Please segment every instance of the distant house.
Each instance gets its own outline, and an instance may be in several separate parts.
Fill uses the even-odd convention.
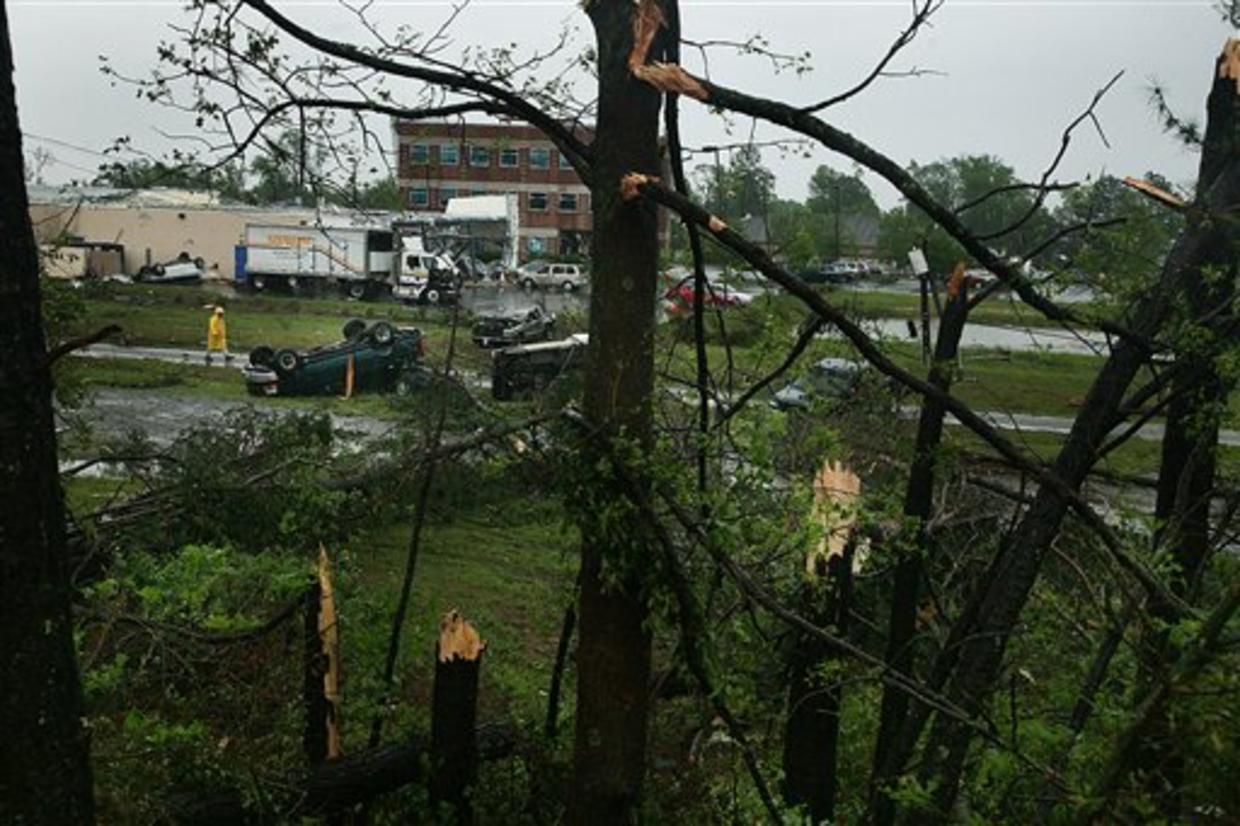
[[[840,222],[843,248],[854,257],[867,258],[875,257],[878,253],[879,231],[879,220],[876,216],[853,214],[841,216]]]

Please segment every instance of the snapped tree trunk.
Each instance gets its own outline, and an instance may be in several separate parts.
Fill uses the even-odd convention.
[[[785,725],[783,762],[785,778],[784,795],[790,805],[805,805],[812,824],[833,820],[838,788],[838,756],[842,684],[826,672],[837,657],[820,638],[798,633],[794,638],[790,661],[789,710]],[[828,461],[815,479],[815,512],[825,531],[821,544],[807,555],[805,577],[802,582],[801,611],[817,625],[833,627],[837,635],[846,636],[851,599],[853,558],[856,551],[856,503],[862,486],[855,472]]]
[[[658,248],[656,207],[645,199],[623,200],[620,182],[629,173],[659,174],[658,132],[659,93],[630,74],[628,63],[635,44],[635,16],[646,9],[628,0],[594,0],[585,5],[596,32],[599,86],[596,134],[592,147],[593,261],[588,364],[583,413],[596,434],[581,467],[597,469],[606,465],[607,440],[616,440],[642,454],[651,446],[654,312]],[[647,523],[636,508],[618,509],[615,504],[629,500],[623,485],[608,472],[588,476],[578,499],[582,532],[582,557],[573,780],[566,820],[571,824],[631,823],[635,817],[645,769],[651,642],[646,626],[647,610],[643,579],[654,556]],[[644,477],[635,484],[648,490]]]
[[[465,823],[473,820],[466,791],[476,777],[478,754],[475,736],[479,675],[484,646],[476,630],[454,610],[443,617],[436,647],[436,662],[433,693],[431,747],[432,767],[429,798],[433,808],[446,803],[454,811],[457,822]]]
[[[785,726],[783,762],[785,776],[784,795],[790,805],[804,805],[813,824],[834,821],[838,791],[838,763],[842,685],[838,680],[823,676],[824,670],[837,658],[819,638],[799,634],[792,655],[788,715]],[[851,542],[843,554],[832,558],[822,580],[803,583],[801,613],[819,626],[833,628],[837,635],[846,636],[852,589],[852,568],[855,546]]]
[[[1008,641],[1037,578],[1043,556],[1060,529],[1067,505],[1055,490],[1043,487],[979,585],[976,609],[961,619],[971,627],[953,629],[953,637],[964,641],[957,653],[945,650],[939,658],[956,658],[947,691],[952,700],[970,712],[977,712],[992,689]],[[1235,254],[1220,216],[1240,207],[1240,160],[1233,151],[1226,160],[1203,169],[1188,223],[1164,263],[1158,283],[1150,289],[1129,314],[1129,330],[1150,341],[1162,331],[1175,298],[1182,294],[1187,279],[1202,266],[1229,266]],[[1127,340],[1117,345],[1097,376],[1052,469],[1069,486],[1077,489],[1094,463],[1098,449],[1117,422],[1120,405],[1137,371],[1147,358],[1143,347]],[[938,714],[926,744],[919,776],[923,784],[933,785],[934,818],[947,818],[956,798],[973,731],[964,721]],[[910,718],[886,763],[901,771],[914,749],[929,712],[923,705]],[[1229,75],[1233,64],[1220,59],[1213,94],[1237,95],[1236,80]],[[924,822],[926,813],[909,816]]]
[[[1155,539],[1173,562],[1171,591],[1189,601],[1203,570],[1211,541],[1210,506],[1215,487],[1219,430],[1234,380],[1224,378],[1218,367],[1220,338],[1234,318],[1236,266],[1233,260],[1214,269],[1205,266],[1191,273],[1184,293],[1188,325],[1176,347],[1179,371],[1172,382],[1160,458],[1155,515],[1160,528]],[[1184,781],[1184,754],[1177,752],[1170,720],[1165,707],[1150,721],[1134,761],[1142,770],[1150,797],[1171,821],[1179,818],[1179,791]],[[1238,99],[1228,83],[1217,82],[1208,99],[1209,115],[1198,176],[1209,181],[1240,148],[1236,135]],[[1141,685],[1145,688],[1165,682],[1176,655],[1164,630],[1148,633],[1144,649],[1158,654],[1143,670]],[[1153,606],[1155,615],[1169,626],[1181,619],[1170,606]],[[1240,234],[1230,227],[1233,250],[1240,249]],[[1231,42],[1225,54],[1240,47],[1240,42]]]
[[[81,724],[83,708],[73,643],[64,509],[59,479],[51,394],[52,384],[41,317],[38,252],[30,223],[13,77],[13,58],[4,3],[0,2],[0,504],[0,672],[5,683],[0,713],[0,822],[32,824],[93,823],[93,802],[87,738]]]
[[[913,646],[925,556],[930,551],[926,527],[931,515],[934,484],[934,467],[941,440],[945,412],[941,403],[928,398],[923,401],[916,440],[914,457],[906,488],[904,515],[917,523],[915,547],[903,551],[904,555],[896,567],[892,586],[885,662],[895,670],[911,676],[914,665]],[[946,307],[941,320],[928,379],[931,383],[945,391],[949,389],[960,340],[968,313],[968,297],[962,264],[953,275]],[[871,799],[880,810],[890,805],[880,790],[889,779],[883,772],[885,763],[903,727],[908,707],[908,694],[891,685],[884,688],[873,766]]]

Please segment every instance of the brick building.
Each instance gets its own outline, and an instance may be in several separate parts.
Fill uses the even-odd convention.
[[[592,220],[589,190],[550,140],[537,129],[523,124],[483,123],[408,122],[396,120],[393,126],[397,148],[397,181],[405,207],[412,211],[442,211],[451,198],[470,195],[516,194],[519,205],[519,252],[521,259],[588,253]],[[592,137],[587,130],[582,136],[587,143]]]

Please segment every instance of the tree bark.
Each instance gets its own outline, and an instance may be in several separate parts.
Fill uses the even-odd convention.
[[[1213,273],[1199,269],[1191,274],[1185,293],[1189,328],[1184,341],[1177,342],[1177,362],[1183,367],[1172,380],[1160,461],[1155,516],[1160,527],[1154,542],[1165,550],[1173,563],[1171,591],[1190,600],[1204,568],[1210,548],[1210,505],[1216,482],[1218,435],[1234,381],[1221,376],[1215,339],[1232,320],[1237,271],[1234,260]],[[1143,771],[1150,796],[1169,819],[1178,819],[1185,758],[1178,750],[1165,707],[1150,720],[1135,761]],[[1217,82],[1208,100],[1209,117],[1199,172],[1201,180],[1210,180],[1237,151],[1237,96]],[[1164,630],[1147,634],[1145,649],[1157,655],[1143,670],[1142,682],[1144,686],[1164,682],[1176,656]],[[1169,625],[1178,621],[1180,613],[1169,606],[1152,606],[1157,617]],[[1240,240],[1234,229],[1229,234]]]
[[[441,620],[441,633],[436,646],[436,664],[433,690],[431,743],[432,771],[430,786],[430,800],[433,809],[442,803],[450,806],[458,823],[472,823],[472,811],[467,798],[467,789],[476,777],[478,753],[475,735],[480,665],[484,647],[477,633],[455,610]]]
[[[820,639],[798,634],[793,652],[788,716],[785,726],[783,763],[785,775],[784,795],[790,805],[806,805],[812,824],[834,821],[838,791],[838,763],[842,685],[836,679],[824,683],[821,672],[824,666],[839,658]],[[852,571],[855,543],[850,541],[844,553],[832,559],[822,580],[804,582],[802,596],[802,614],[820,627],[833,627],[840,636],[846,636],[852,591]]]
[[[628,62],[635,43],[635,16],[642,8],[627,0],[595,0],[585,5],[597,35],[599,95],[591,190],[594,220],[588,366],[583,413],[597,436],[583,458],[583,468],[601,468],[606,457],[603,441],[621,439],[644,454],[651,445],[652,418],[654,306],[658,251],[656,208],[644,199],[626,201],[621,198],[621,179],[633,170],[657,176],[659,93],[630,75]],[[590,477],[580,497],[582,528],[582,582],[580,599],[574,775],[566,821],[571,824],[631,823],[636,817],[645,767],[651,640],[645,625],[647,609],[643,577],[653,557],[646,522],[635,508],[616,513],[615,503],[625,500],[621,484],[610,472]],[[638,486],[648,489],[648,480],[638,479]]]
[[[38,252],[30,223],[23,169],[22,145],[13,81],[13,58],[4,3],[0,1],[0,504],[0,672],[6,684],[0,711],[0,823],[92,823],[94,816],[88,741],[81,724],[83,706],[73,644],[64,506],[59,480],[51,396],[52,384],[41,317]]]
[[[317,766],[328,758],[328,735],[329,703],[324,691],[324,677],[326,665],[319,628],[321,593],[317,580],[306,591],[303,630],[303,703],[304,707],[303,750],[309,766]]]
[[[915,546],[896,566],[892,591],[885,660],[894,670],[912,676],[914,663],[912,646],[920,597],[924,559],[929,549],[927,526],[931,514],[934,484],[934,467],[942,435],[945,410],[940,402],[926,397],[922,405],[913,460],[906,488],[904,515],[917,523]],[[941,320],[928,380],[945,392],[950,389],[952,372],[969,307],[966,283],[962,275],[953,278],[950,296]],[[887,685],[883,693],[879,730],[876,742],[871,798],[879,808],[889,805],[880,789],[890,778],[883,773],[883,768],[904,724],[909,702],[907,693]]]
[[[170,799],[167,806],[175,822],[184,826],[216,826],[226,824],[283,822],[289,819],[324,816],[343,811],[425,778],[429,747],[425,738],[415,737],[400,743],[365,750],[290,776],[265,791],[270,793],[260,800],[246,795],[238,788],[205,793],[188,793]],[[479,726],[474,732],[478,760],[485,761],[502,759],[513,754],[515,746],[514,728],[509,724]]]

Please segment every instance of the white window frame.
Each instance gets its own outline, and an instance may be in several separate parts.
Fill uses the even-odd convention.
[[[545,212],[549,210],[549,197],[547,192],[530,192],[528,196],[528,209],[532,212]],[[543,200],[543,206],[537,208],[534,204],[534,200],[535,196],[541,196]]]
[[[441,166],[458,166],[460,162],[460,147],[456,144],[442,144],[440,147],[439,160]],[[451,161],[445,160],[444,155],[445,150],[453,152],[453,157]]]
[[[578,193],[568,192],[560,192],[558,202],[558,211],[574,213],[578,212],[580,208],[580,201]],[[565,203],[565,198],[572,198],[572,207],[567,209],[564,205]]]
[[[439,191],[439,200],[441,204],[445,204],[450,200],[460,196],[456,187],[442,187]]]
[[[571,170],[574,168],[564,152],[559,150],[558,155],[558,168],[561,170]]]
[[[550,150],[545,148],[531,148],[529,151],[529,165],[531,169],[546,170],[550,169],[551,161],[550,154]],[[546,160],[541,164],[535,162],[536,153],[540,154]]]
[[[499,167],[509,169],[518,168],[520,164],[520,153],[518,149],[514,147],[504,148],[499,150]],[[507,163],[505,156],[511,153],[512,163]]]
[[[430,193],[428,187],[413,187],[409,189],[408,202],[411,207],[424,207],[429,206]],[[419,203],[418,193],[422,193]]]
[[[409,152],[409,163],[413,166],[424,166],[429,164],[430,160],[430,150],[428,144],[411,144]],[[419,149],[422,155],[421,160],[418,159]]]
[[[469,165],[472,167],[483,168],[487,168],[491,166],[491,150],[489,146],[475,145],[471,145],[469,155]],[[478,162],[477,158],[479,153],[485,153],[486,162]]]

